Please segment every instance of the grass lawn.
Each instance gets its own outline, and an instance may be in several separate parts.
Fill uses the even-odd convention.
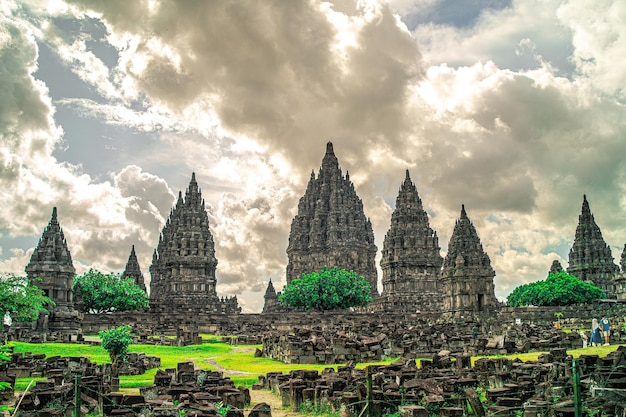
[[[176,368],[178,363],[190,361],[194,362],[197,368],[209,370],[219,370],[232,379],[237,386],[243,385],[249,387],[258,380],[258,376],[271,372],[280,371],[286,373],[292,370],[302,369],[321,370],[332,367],[336,369],[338,365],[315,365],[287,364],[267,358],[254,358],[254,351],[261,345],[233,345],[220,341],[222,337],[203,335],[204,343],[200,345],[193,345],[184,347],[149,345],[130,345],[129,352],[142,352],[150,356],[158,356],[161,360],[161,368]],[[32,344],[19,342],[12,342],[16,352],[44,353],[47,357],[58,356],[81,356],[86,357],[93,362],[100,364],[110,362],[108,354],[101,346],[55,343]],[[152,385],[157,369],[152,369],[142,375],[120,377],[120,386],[123,392],[135,392],[138,387]],[[604,356],[617,349],[618,344],[567,351],[576,358],[582,355],[595,355]],[[523,361],[536,360],[542,352],[508,355],[498,357],[518,358]],[[28,384],[34,378],[19,378],[16,384],[16,391],[24,390]],[[356,367],[363,368],[369,365],[380,364],[389,364],[396,359],[389,359],[383,362],[369,363],[361,363]],[[475,357],[472,362],[479,358]]]

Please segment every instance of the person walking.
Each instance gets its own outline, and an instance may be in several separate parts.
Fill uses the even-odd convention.
[[[608,347],[610,340],[610,327],[611,323],[609,319],[604,315],[601,320],[600,323],[601,328],[604,338],[604,345]]]
[[[602,343],[601,330],[597,319],[593,318],[592,322],[591,333],[591,345],[594,346],[600,346]]]

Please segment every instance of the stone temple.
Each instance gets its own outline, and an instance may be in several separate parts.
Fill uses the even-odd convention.
[[[147,292],[147,287],[146,287],[144,278],[142,273],[136,256],[135,249],[134,245],[133,245],[124,271],[121,276],[126,277],[133,278],[135,283],[145,292]]]
[[[216,292],[216,278],[215,274],[217,263],[214,247],[214,240],[209,228],[209,222],[203,198],[193,173],[184,198],[180,192],[176,203],[161,233],[158,245],[154,252],[150,272],[151,276],[150,293],[150,310],[155,312],[170,313],[196,312],[229,313],[236,313],[240,311],[236,297],[220,299]]]
[[[496,273],[491,266],[490,258],[484,250],[475,228],[467,215],[464,205],[462,205],[460,216],[455,225],[448,247],[448,251],[443,263],[441,278],[441,283],[444,294],[444,310],[450,312],[461,312],[468,311],[479,312],[495,309],[498,305],[495,292],[493,279]]]
[[[605,291],[607,298],[615,298],[616,294],[616,287],[615,278],[619,272],[619,268],[614,262],[610,248],[603,239],[602,233],[599,227],[596,223],[585,194],[584,194],[581,212],[575,234],[574,241],[569,253],[569,266],[567,270],[568,273],[575,276],[584,281],[591,281],[597,286]]]
[[[429,225],[428,215],[424,209],[420,198],[407,169],[405,179],[400,189],[396,202],[396,207],[392,214],[390,227],[384,239],[381,262],[383,291],[381,297],[370,307],[374,310],[414,312],[418,309],[424,311],[437,311],[441,309],[442,296],[439,284],[442,262],[437,234]]]
[[[375,257],[377,252],[371,223],[364,213],[362,201],[358,196],[348,174],[344,178],[333,150],[333,145],[329,141],[317,178],[313,171],[306,190],[298,205],[298,212],[292,222],[287,251],[288,261],[286,276],[287,283],[304,275],[319,270],[325,266],[354,271],[358,276],[362,276],[370,283],[373,297],[378,296]]]
[[[30,283],[40,288],[56,305],[47,307],[49,315],[40,314],[39,318],[33,325],[35,331],[45,334],[50,333],[57,333],[73,335],[81,333],[81,324],[82,314],[77,311],[74,306],[73,287],[73,280],[75,273],[71,255],[57,217],[57,208],[54,206],[51,218],[31,256],[30,261],[25,270]]]

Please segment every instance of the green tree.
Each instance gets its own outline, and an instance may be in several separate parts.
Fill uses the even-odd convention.
[[[575,276],[563,271],[554,273],[550,273],[546,280],[536,282],[522,285],[514,289],[507,298],[507,303],[511,306],[516,307],[520,307],[532,305],[537,306],[562,306],[566,305],[587,303],[602,298],[606,296],[604,291],[596,286],[591,282],[581,280]]]
[[[331,268],[323,267],[320,271],[302,275],[301,279],[295,279],[284,287],[279,299],[281,305],[297,309],[309,310],[313,309],[322,311],[333,309],[343,309],[353,307],[362,307],[368,305],[372,301],[370,284],[361,276],[357,276],[355,272],[342,270],[335,267]]]
[[[33,279],[31,283],[27,277],[21,277],[10,274],[2,274],[0,277],[0,329],[3,329],[5,317],[8,315],[12,321],[31,321],[36,320],[41,312],[48,313],[46,306],[55,304],[49,297],[45,296],[43,291],[35,285],[38,279]]]
[[[125,360],[128,348],[132,341],[131,326],[127,325],[123,325],[113,329],[106,330],[99,332],[102,346],[109,354],[111,360],[113,373],[117,374],[119,364]]]
[[[82,299],[86,311],[94,313],[101,313],[115,311],[125,311],[144,310],[148,308],[148,295],[134,282],[133,278],[123,278],[118,274],[104,274],[91,268],[87,273],[75,277],[73,283],[73,287],[76,297]]]

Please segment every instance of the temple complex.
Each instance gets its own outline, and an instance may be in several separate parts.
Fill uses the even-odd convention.
[[[615,265],[611,250],[604,240],[600,229],[596,223],[585,194],[583,198],[582,208],[575,234],[574,241],[569,253],[569,266],[566,271],[584,281],[591,281],[597,286],[605,291],[607,298],[616,298],[616,285],[615,280],[616,276],[619,271],[619,267]]]
[[[378,296],[375,258],[377,250],[370,220],[365,216],[362,203],[347,172],[343,175],[332,145],[329,141],[317,177],[313,171],[305,192],[299,201],[297,214],[292,221],[288,246],[287,283],[326,266],[352,270],[370,283],[374,300],[368,308],[352,313],[385,312],[385,317],[420,316],[425,320],[454,319],[472,322],[478,317],[495,317],[501,306],[496,300],[494,288],[494,268],[463,205],[449,242],[445,259],[441,256],[437,233],[430,227],[428,215],[408,171],[399,189],[389,228],[384,238],[381,263],[383,292]],[[95,332],[114,323],[132,322],[147,333],[156,327],[169,334],[181,334],[202,328],[213,332],[225,332],[241,311],[236,297],[218,297],[216,290],[217,258],[204,200],[193,173],[184,195],[180,192],[160,235],[150,268],[150,310],[99,317],[87,314],[89,324],[82,323],[83,316],[76,308],[72,287],[75,270],[55,209],[26,268],[28,279],[43,290],[57,305],[27,328],[20,324],[19,330],[31,330],[38,334],[81,334],[83,327]],[[591,212],[585,195],[573,245],[570,251],[568,273],[595,284],[606,291],[608,297],[626,301],[626,244],[620,260],[621,268],[614,264],[610,248],[605,242]],[[279,302],[279,295],[270,279],[264,298],[263,317],[289,319]],[[133,245],[123,275],[131,277],[146,291],[146,285]],[[256,329],[259,323],[252,319],[240,319],[244,329]],[[563,271],[561,263],[555,259],[549,272]],[[289,329],[289,322],[280,325]]]
[[[216,279],[215,272],[217,264],[214,247],[214,240],[209,228],[209,222],[203,198],[193,173],[184,198],[180,192],[176,203],[161,233],[158,245],[154,252],[150,271],[151,275],[150,310],[159,313],[203,312],[236,313],[240,311],[236,297],[221,300],[216,293]]]
[[[443,260],[441,256],[437,233],[430,228],[428,216],[423,207],[422,202],[407,170],[405,179],[400,188],[396,201],[396,207],[392,214],[390,227],[384,239],[381,262],[383,291],[381,297],[370,305],[371,310],[396,311],[441,311],[443,298],[439,284],[439,277]]]
[[[491,265],[490,258],[484,250],[475,228],[466,213],[464,205],[462,205],[461,214],[455,225],[448,247],[448,251],[443,263],[443,268],[441,276],[441,287],[444,293],[444,310],[448,312],[482,312],[495,309],[498,305],[495,293],[493,280],[495,273]]]
[[[73,280],[75,273],[71,255],[57,217],[57,208],[54,206],[51,218],[31,256],[29,264],[24,268],[30,283],[40,288],[56,305],[47,307],[49,314],[41,314],[37,321],[33,323],[33,331],[46,334],[48,333],[77,334],[81,333],[81,314],[74,308],[73,289]]]
[[[142,273],[136,256],[135,249],[133,244],[125,269],[122,274],[122,277],[129,277],[134,279],[135,284],[141,287],[144,292],[148,292],[147,291],[144,278]]]
[[[333,149],[332,143],[328,142],[317,179],[313,171],[306,190],[298,205],[298,213],[292,221],[287,251],[288,263],[286,275],[287,284],[305,274],[317,271],[325,266],[354,271],[358,276],[362,276],[370,283],[373,297],[378,296],[375,257],[377,252],[371,223],[364,213],[362,201],[357,195],[348,173],[343,176]]]

